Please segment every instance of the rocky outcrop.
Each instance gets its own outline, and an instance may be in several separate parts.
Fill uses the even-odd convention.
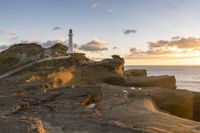
[[[49,49],[51,49],[58,53],[62,55],[65,55],[68,48],[68,47],[60,43],[58,43],[54,45]]]
[[[33,84],[37,83],[42,84],[47,84],[52,88],[53,88],[76,85],[74,86],[85,84],[92,84],[101,83],[109,79],[110,78],[115,77],[115,81],[114,79],[111,83],[116,82],[116,78],[121,79],[119,78],[123,78],[123,68],[124,60],[114,59],[109,59],[98,62],[91,61],[82,54],[75,54],[70,57],[70,58],[63,60],[59,60],[51,62],[50,61],[39,63],[28,68],[18,73],[24,73],[24,80],[30,84],[32,83]],[[34,72],[35,73],[30,75],[30,72]],[[29,73],[25,73],[27,72],[27,69]],[[123,84],[121,83],[117,81],[118,83]]]
[[[183,90],[172,90],[154,89],[156,88],[148,89],[144,89],[140,90],[134,89],[128,87],[124,87],[108,85],[105,84],[101,86],[105,89],[103,89],[104,99],[100,102],[98,107],[101,109],[101,118],[111,121],[115,120],[118,125],[138,128],[151,133],[169,133],[167,132],[176,133],[198,133],[200,128],[200,123],[193,121],[179,118],[173,115],[168,113],[164,110],[160,109],[158,105],[163,105],[163,100],[167,100],[168,103],[173,103],[176,98],[171,97],[169,92],[174,92],[178,94]],[[155,101],[154,97],[158,97],[162,99],[159,101]],[[172,99],[162,98],[168,97]],[[181,101],[180,97],[176,97]],[[185,95],[183,93],[179,95]]]
[[[104,82],[109,84],[118,85],[123,85],[127,82],[126,81],[124,77],[116,76],[114,77],[109,77],[104,79]]]
[[[28,61],[28,59],[34,56],[35,56],[42,51],[43,51],[43,49],[40,45],[33,43],[29,44],[19,44],[11,46],[10,48],[6,50],[1,52],[0,55],[0,74],[5,73],[5,72],[13,69]]]
[[[42,59],[50,57],[64,56],[66,55],[67,47],[61,44],[56,44],[50,48],[42,48],[42,46],[38,44],[34,43],[30,43],[28,44],[17,44],[12,46],[6,50],[1,52],[0,55],[0,74],[2,74],[26,64]]]
[[[46,49],[37,44],[20,44],[13,46],[7,50],[1,53],[9,56],[10,54],[14,59],[17,53],[21,51],[21,54],[26,55],[26,60],[23,56],[25,62],[18,59],[15,65],[10,66],[0,70],[4,71],[16,68],[24,68],[20,69],[14,73],[10,73],[15,75],[22,74],[24,79],[22,82],[26,82],[34,84],[36,83],[51,86],[51,88],[55,88],[59,87],[76,85],[87,84],[94,84],[104,82],[117,85],[139,87],[158,87],[174,89],[176,88],[176,84],[174,76],[149,77],[145,76],[147,75],[146,70],[129,70],[124,73],[124,59],[117,55],[113,55],[111,59],[107,59],[97,62],[91,60],[86,57],[85,54],[79,53],[72,54],[69,58],[58,58],[66,55],[66,51],[67,47],[61,44],[57,44],[51,47]],[[12,63],[16,62],[11,60],[9,59]],[[30,50],[25,50],[29,48],[30,46]],[[47,59],[49,60],[40,60],[42,59]],[[50,59],[47,58],[56,58],[54,59]],[[26,65],[28,67],[22,67]],[[23,53],[22,51],[27,51]],[[31,51],[33,51],[31,55]],[[28,63],[33,62],[35,63]]]
[[[198,121],[200,121],[200,93],[196,92],[193,92],[185,90],[178,90],[170,91],[158,90],[160,91],[156,91],[152,96],[152,97],[159,108],[168,112],[179,117],[188,119]]]
[[[134,77],[141,76],[147,76],[147,71],[143,69],[133,69],[125,71],[125,74],[128,78],[130,76]]]
[[[133,77],[128,77],[127,76],[125,85],[127,86],[142,87],[140,88],[145,87],[158,87],[166,89],[176,89],[176,80],[174,76],[145,76],[135,77],[131,76]]]
[[[183,133],[198,133],[200,128],[200,124],[194,121],[182,119],[168,113],[160,108],[161,106],[165,107],[167,105],[161,100],[167,100],[167,102],[173,104],[174,100],[182,101],[178,95],[184,96],[185,92],[173,90],[154,89],[134,90],[129,87],[123,87],[106,84],[100,84],[96,85],[90,85],[71,88],[66,87],[53,90],[43,90],[37,86],[33,87],[27,86],[20,91],[15,89],[10,89],[4,90],[4,97],[0,96],[0,102],[1,106],[0,111],[0,128],[2,133],[12,133],[40,132],[87,132],[92,133],[94,132],[99,133],[103,132],[130,133],[160,133],[164,132]],[[173,97],[169,96],[174,93],[178,93]],[[175,98],[172,100],[166,98],[168,98]],[[161,98],[157,100],[156,97]],[[191,98],[186,95],[185,97]],[[1,95],[2,93],[2,87],[1,89]],[[13,125],[11,129],[11,125]]]
[[[30,56],[36,55],[37,54],[44,50],[41,45],[34,43],[23,44],[19,43],[21,44],[16,44],[12,46],[6,50],[1,52],[0,54],[1,56],[4,55],[14,55],[18,53],[25,53]]]

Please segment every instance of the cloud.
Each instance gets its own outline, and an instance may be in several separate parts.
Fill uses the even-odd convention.
[[[124,35],[135,34],[137,31],[138,30],[132,29],[123,29],[123,31]]]
[[[19,39],[19,37],[15,36],[14,36],[10,38],[12,39],[10,40],[15,41]]]
[[[53,31],[62,30],[62,27],[58,26],[56,26],[52,28]]]
[[[149,42],[150,46],[149,44],[150,48],[168,47],[168,48],[172,47],[176,47],[180,49],[200,49],[200,38],[190,37],[186,38],[182,37],[183,38],[179,37],[172,37],[171,40],[160,40],[156,42]]]
[[[75,43],[73,44],[75,49],[79,47],[79,45]]]
[[[61,40],[48,40],[45,42],[41,43],[42,47],[47,48],[52,46],[58,43],[60,43],[64,45],[67,45],[67,41]]]
[[[0,45],[0,52],[10,47],[12,45]]]
[[[96,10],[99,5],[98,3],[94,3],[91,7],[92,10],[95,11],[96,11]]]
[[[109,13],[113,13],[115,11],[111,10],[108,10]]]
[[[162,58],[166,57],[170,58],[185,57],[190,57],[195,55],[193,54],[199,55],[200,57],[200,38],[189,37],[185,38],[186,37],[182,37],[176,36],[178,37],[173,37],[169,40],[161,40],[154,42],[149,42],[148,44],[148,48],[147,50],[143,50],[135,48],[131,48],[129,51],[129,53],[127,56],[127,58],[136,58],[140,59],[145,58]]]
[[[10,31],[9,34],[11,36],[16,36],[17,31],[15,30],[17,29],[14,29]]]
[[[1,31],[0,29],[0,34],[3,33],[2,29]]]
[[[115,46],[114,48],[113,46],[113,50],[119,49],[119,48]]]
[[[180,39],[180,36],[175,36],[171,38],[171,40],[175,40]]]
[[[177,10],[178,9],[178,5],[174,3],[167,3],[166,8],[170,10]]]
[[[56,44],[56,43],[60,43],[66,46],[68,46],[68,43],[66,39],[64,39],[60,38],[62,39],[52,40],[47,40],[46,42],[40,43],[42,46],[42,47],[47,48],[52,46]],[[75,43],[73,44],[75,49],[79,47],[79,45]]]
[[[108,50],[108,46],[107,42],[101,41],[97,40],[99,39],[94,39],[96,40],[93,40],[87,43],[80,46],[79,49],[85,51],[101,51]]]
[[[42,42],[37,41],[33,41],[25,40],[21,40],[17,42],[19,43],[26,44],[31,43],[35,43],[40,44]]]
[[[57,39],[59,40],[48,40],[44,42],[36,41],[22,40],[17,41],[14,43],[7,45],[0,45],[0,51],[2,51],[6,49],[15,44],[23,44],[36,43],[41,45],[42,47],[47,48],[52,46],[58,43],[60,43],[67,46],[67,41],[62,39],[61,40]],[[74,47],[75,49],[78,48],[78,44],[74,44]],[[13,37],[13,40],[18,40],[18,37],[14,38],[16,37]]]

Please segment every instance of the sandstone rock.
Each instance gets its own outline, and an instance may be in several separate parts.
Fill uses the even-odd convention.
[[[147,76],[147,71],[143,69],[133,69],[125,71],[125,75],[128,76],[135,76],[133,77],[138,76]]]
[[[13,69],[20,66],[20,64],[22,64],[28,62],[31,57],[35,56],[42,51],[43,51],[43,49],[40,45],[33,43],[29,43],[31,44],[17,44],[10,47],[9,49],[5,50],[0,53],[0,74],[5,73],[5,72]]]
[[[118,59],[109,59],[98,62],[92,62],[83,54],[76,53],[76,54],[71,55],[69,58],[56,60],[49,60],[37,63],[19,71],[14,74],[13,77],[14,78],[18,79],[21,83],[36,84],[44,84],[44,85],[48,84],[51,88],[55,88],[59,87],[76,85],[87,84],[91,84],[101,83],[105,81],[105,80],[110,81],[112,80],[112,83],[117,84],[115,83],[120,84],[124,83],[124,81],[123,77],[124,73],[123,68],[124,60]],[[114,77],[116,81],[114,81],[113,77]],[[109,79],[107,78],[112,77]],[[118,81],[123,80],[120,82]]]
[[[105,83],[107,83],[115,85],[124,85],[125,83],[125,78],[118,76],[114,76],[116,77],[109,77],[105,79],[104,80]]]
[[[34,43],[29,43],[25,44],[19,43],[21,44],[16,44],[12,46],[6,50],[2,51],[1,54],[2,55],[6,55],[4,54],[10,55],[14,55],[18,53],[26,53],[30,56],[36,55],[37,54],[43,50],[44,50],[41,45]]]
[[[54,45],[50,48],[48,49],[54,53],[51,55],[56,56],[63,56],[67,54],[66,52],[68,48],[68,47],[60,43],[58,43]]]
[[[61,52],[65,52],[66,54],[66,52],[68,48],[68,47],[60,43],[58,43],[54,45],[50,48],[58,52],[60,51]]]
[[[126,80],[125,86],[126,84],[126,86],[141,87],[159,87],[167,89],[176,89],[176,80],[174,76],[150,76],[148,77],[145,76],[141,77],[128,77]]]
[[[160,91],[156,91],[152,96],[152,97],[159,108],[170,113],[179,117],[188,119],[198,121],[200,121],[200,93],[196,92],[193,92],[185,90],[170,90],[172,91],[158,90]]]
[[[169,132],[176,133],[198,133],[200,128],[200,123],[193,121],[179,118],[173,115],[166,112],[168,110],[162,110],[159,106],[165,106],[165,100],[173,105],[177,105],[176,104],[175,100],[178,100],[178,105],[184,105],[188,105],[187,96],[192,101],[190,94],[185,96],[184,100],[180,97],[184,97],[184,90],[175,90],[169,89],[170,90],[152,88],[152,89],[133,90],[128,87],[116,86],[104,84],[102,86],[102,90],[105,95],[101,102],[99,103],[99,107],[102,111],[101,114],[101,118],[111,121],[119,121],[126,125],[129,125],[133,127],[140,127],[146,131],[153,133]],[[191,109],[186,109],[191,106],[184,106],[187,108],[183,107],[179,109],[182,110],[181,113],[185,111]],[[198,104],[190,110],[194,109],[197,111]],[[158,102],[155,98],[156,97],[160,98]],[[176,95],[172,96],[170,95],[176,92]],[[183,94],[178,95],[183,91]],[[197,92],[196,94],[200,96]],[[182,100],[182,104],[181,103]]]
[[[10,70],[14,69],[31,62],[45,58],[49,57],[53,57],[62,56],[66,55],[67,47],[61,44],[56,44],[50,48],[42,48],[42,46],[38,44],[34,43],[29,43],[25,44],[17,44],[12,46],[6,50],[2,51],[0,54],[0,74],[2,74]]]

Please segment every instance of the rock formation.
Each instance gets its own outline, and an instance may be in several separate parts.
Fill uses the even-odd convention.
[[[61,56],[65,56],[67,47],[61,44],[55,44],[53,47],[49,48],[42,48],[41,45],[35,43],[32,43],[28,44],[17,44],[12,46],[8,49],[0,53],[0,74],[2,74],[6,72],[14,69],[31,62],[45,58],[52,57]]]
[[[0,131],[3,133],[25,133],[29,132],[34,133],[44,133],[83,132],[94,133],[109,132],[122,133],[157,133],[161,132],[186,133],[198,133],[200,130],[200,112],[199,108],[200,104],[200,94],[194,92],[182,90],[176,90],[176,81],[174,76],[160,76],[156,77],[148,76],[146,70],[134,70],[124,71],[124,59],[115,55],[110,59],[106,59],[98,62],[88,59],[84,54],[76,53],[69,56],[66,55],[66,47],[61,44],[56,44],[55,46],[46,49],[37,44],[18,44],[0,53]]]
[[[126,81],[125,85],[129,86],[133,86],[138,88],[141,87],[159,87],[165,89],[176,89],[176,80],[174,76],[169,76],[165,75],[167,76],[145,76],[135,77],[131,77],[129,76],[126,80]]]
[[[143,69],[133,69],[125,71],[125,73],[127,77],[132,76],[136,77],[141,76],[147,76],[147,71]]]

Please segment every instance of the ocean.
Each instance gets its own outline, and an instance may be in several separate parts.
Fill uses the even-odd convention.
[[[183,89],[200,92],[200,66],[125,66],[125,70],[134,69],[146,69],[147,71],[148,76],[152,76],[167,75],[174,75],[176,77],[177,85],[177,89]]]

